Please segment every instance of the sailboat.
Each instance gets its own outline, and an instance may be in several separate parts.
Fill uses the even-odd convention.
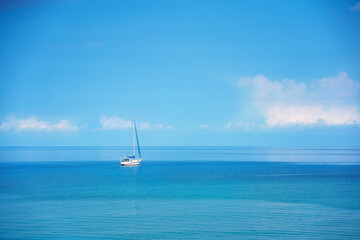
[[[120,161],[122,167],[123,166],[134,166],[139,165],[142,160],[141,158],[141,154],[140,149],[138,137],[136,128],[135,119],[133,116],[132,126],[131,126],[133,133],[132,131],[133,138],[132,155],[128,155],[123,157],[123,160]]]

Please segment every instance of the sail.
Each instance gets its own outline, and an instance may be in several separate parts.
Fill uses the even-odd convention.
[[[141,158],[141,153],[140,149],[138,136],[135,122],[135,118],[133,116],[133,120],[131,128],[130,139],[128,140],[132,140],[132,143],[129,144],[129,149],[128,149],[130,152],[132,147],[132,153],[130,153],[126,157],[125,156],[121,162],[120,160],[121,166],[134,166],[139,165],[142,159]]]
[[[135,119],[134,120],[134,127],[136,142],[137,148],[139,156],[139,158],[141,158],[141,154],[140,149],[138,137],[136,128]]]

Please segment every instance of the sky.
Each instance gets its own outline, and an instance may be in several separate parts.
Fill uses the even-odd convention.
[[[144,146],[272,146],[349,147],[360,146],[360,1],[311,0],[297,1],[114,1],[91,0],[84,1],[0,1],[0,146],[127,146],[132,116],[136,118],[140,143]]]

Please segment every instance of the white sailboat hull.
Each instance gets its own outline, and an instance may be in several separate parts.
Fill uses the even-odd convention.
[[[139,165],[142,159],[135,159],[131,160],[129,159],[125,159],[120,162],[121,164],[121,166],[134,166]]]

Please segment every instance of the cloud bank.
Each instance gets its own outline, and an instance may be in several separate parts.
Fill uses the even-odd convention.
[[[116,116],[108,117],[106,115],[102,115],[100,118],[100,124],[102,128],[102,129],[109,130],[116,130],[127,129],[131,127],[132,123],[130,120],[128,120]],[[138,124],[137,123],[137,128],[143,130],[148,130],[152,129],[156,130],[167,129],[173,129],[173,126],[160,124],[155,124],[153,125],[147,122],[142,122]]]
[[[241,121],[238,122],[234,121],[230,121],[225,125],[224,130],[236,129],[249,130],[255,129],[257,127],[255,123],[253,122],[250,123]],[[259,126],[262,127],[262,125]]]
[[[100,124],[104,130],[105,129],[111,130],[114,129],[126,129],[131,127],[131,121],[120,118],[116,116],[110,117],[105,116],[107,115],[102,115],[100,118]]]
[[[71,124],[69,120],[60,120],[58,123],[52,124],[46,121],[39,119],[35,116],[31,116],[30,118],[24,119],[17,119],[13,116],[9,116],[4,122],[2,122],[0,126],[0,130],[12,130],[21,131],[26,130],[47,131],[76,131],[80,128],[79,127]]]
[[[263,75],[258,75],[254,77],[242,77],[237,85],[242,88],[251,88],[252,95],[251,96],[255,107],[265,119],[267,126],[271,127],[280,126],[303,125],[349,125],[360,124],[360,114],[359,110],[360,102],[360,82],[355,81],[348,77],[346,73],[340,72],[337,76],[324,78],[316,80],[309,84],[303,82],[297,83],[293,80],[289,79],[285,79],[281,81],[271,81]]]

